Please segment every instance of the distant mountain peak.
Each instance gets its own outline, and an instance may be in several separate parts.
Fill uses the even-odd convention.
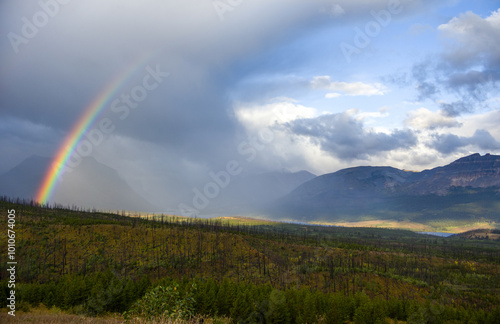
[[[500,155],[493,155],[489,153],[484,154],[486,155],[481,156],[481,154],[477,153],[471,155],[464,157],[463,157],[451,163],[463,162],[467,162],[484,161],[489,161],[500,160]]]
[[[453,170],[462,172],[475,170],[476,172],[490,170],[490,171],[494,169],[498,171],[500,167],[500,156],[496,155],[486,154],[482,156],[478,153],[477,153],[459,159],[446,166],[440,168],[441,171],[454,169]]]

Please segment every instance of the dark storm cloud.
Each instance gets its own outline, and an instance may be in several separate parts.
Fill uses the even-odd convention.
[[[391,134],[387,134],[368,129],[360,122],[347,113],[326,115],[311,119],[302,119],[294,121],[284,126],[293,134],[307,137],[314,143],[319,145],[322,150],[334,156],[344,160],[363,159],[367,159],[371,156],[401,148],[408,148],[417,144],[417,139],[414,133],[409,130],[395,130]]]
[[[459,136],[452,134],[447,134],[435,135],[432,143],[431,147],[444,154],[448,154],[456,152],[462,148],[468,146],[472,146],[474,150],[492,151],[500,149],[500,142],[496,141],[490,133],[486,130],[476,130],[472,137],[465,137]]]
[[[203,12],[185,4],[162,3],[151,13],[151,3],[139,6],[112,1],[106,3],[89,1],[85,4],[74,2],[60,7],[58,14],[29,41],[18,46],[19,53],[15,53],[8,42],[2,43],[3,62],[0,83],[3,91],[0,101],[2,119],[11,116],[45,126],[61,132],[68,132],[87,107],[111,81],[139,57],[144,54],[152,56],[119,91],[111,97],[111,101],[129,92],[142,78],[148,65],[170,73],[169,77],[123,120],[111,111],[109,102],[102,112],[104,116],[113,117],[116,127],[114,135],[122,135],[163,145],[193,159],[209,159],[220,154],[218,147],[225,147],[233,135],[235,126],[227,112],[228,104],[224,97],[224,77],[219,74],[222,61],[229,64],[245,51],[251,38],[259,34],[258,30],[249,31],[247,40],[237,41],[230,22],[223,26],[209,3]],[[30,17],[41,10],[37,4],[16,6],[9,2],[3,8],[10,8],[10,17]],[[5,33],[13,31],[22,36],[23,26],[16,22],[4,28]],[[207,29],[199,28],[205,24]]]
[[[8,117],[6,118],[0,118],[0,145],[2,156],[0,160],[0,174],[3,174],[26,157],[26,152],[33,154],[42,155],[54,149],[51,143],[57,140],[59,134],[55,133],[51,128],[22,119]]]
[[[25,37],[26,21],[44,10],[38,2],[28,3],[10,0],[1,3],[2,35],[13,33],[27,40],[13,45],[11,38],[3,37],[1,45],[2,63],[0,81],[2,92],[0,98],[1,116],[11,116],[49,127],[64,133],[72,127],[89,103],[121,72],[139,56],[150,54],[151,58],[145,65],[157,66],[171,75],[159,89],[151,92],[133,113],[117,125],[115,134],[161,144],[191,158],[212,160],[215,155],[226,161],[225,156],[235,154],[231,144],[239,126],[231,116],[231,107],[227,97],[227,90],[248,71],[231,68],[240,66],[261,49],[271,49],[299,29],[314,29],[317,25],[316,18],[321,17],[323,23],[333,21],[340,24],[343,20],[360,19],[367,11],[387,8],[387,0],[372,1],[368,4],[364,1],[338,1],[336,7],[342,8],[345,13],[334,17],[321,13],[320,9],[331,3],[325,0],[307,2],[296,0],[268,2],[260,1],[246,2],[225,13],[223,22],[211,2],[201,5],[195,1],[172,2],[149,1],[141,4],[121,1],[75,1],[59,5],[56,14],[34,31],[32,37]],[[136,76],[127,82],[114,98],[126,93],[140,81],[143,71],[139,70]],[[413,2],[401,0],[401,4],[409,10],[419,8]],[[108,105],[102,115],[112,115]]]

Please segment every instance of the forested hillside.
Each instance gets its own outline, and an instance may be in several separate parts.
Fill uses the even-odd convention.
[[[441,238],[399,230],[330,227],[259,222],[243,224],[225,220],[203,220],[164,216],[141,218],[96,212],[44,207],[34,205],[2,201],[0,205],[2,223],[6,224],[7,210],[16,210],[17,306],[26,310],[41,304],[50,307],[55,306],[67,311],[92,316],[109,312],[125,313],[125,318],[140,316],[150,318],[158,315],[150,305],[156,299],[164,298],[162,312],[185,318],[200,315],[229,317],[233,322],[250,323],[383,323],[391,319],[414,323],[443,323],[453,320],[468,323],[499,323],[500,312],[500,241],[457,237]],[[0,233],[0,252],[2,257],[0,301],[6,307],[8,274],[7,270],[7,230]]]

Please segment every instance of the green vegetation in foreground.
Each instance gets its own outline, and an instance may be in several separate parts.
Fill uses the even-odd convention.
[[[275,223],[233,224],[224,220],[181,220],[171,217],[156,217],[154,221],[111,214],[44,208],[1,201],[0,212],[5,225],[8,209],[16,209],[16,257],[19,261],[16,286],[17,310],[25,310],[42,305],[51,308],[56,307],[66,312],[91,316],[118,312],[128,319],[189,318],[195,316],[230,318],[233,323],[385,323],[390,319],[412,323],[445,323],[451,321],[478,323],[498,323],[500,315],[500,242],[492,240],[471,240],[458,237],[442,238],[416,234],[410,231],[372,228],[347,228]],[[5,261],[0,272],[0,300],[4,308],[8,291]],[[0,238],[0,255],[6,260],[6,234],[2,231]]]

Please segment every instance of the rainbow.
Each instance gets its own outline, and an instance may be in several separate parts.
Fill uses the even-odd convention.
[[[115,95],[118,90],[124,86],[124,85],[147,60],[146,56],[135,61],[109,83],[104,89],[86,108],[83,113],[73,127],[60,146],[44,176],[43,180],[38,189],[35,198],[36,201],[41,204],[46,204],[49,200],[55,189],[57,181],[62,173],[67,162],[77,147],[82,138],[95,122],[97,118]]]

